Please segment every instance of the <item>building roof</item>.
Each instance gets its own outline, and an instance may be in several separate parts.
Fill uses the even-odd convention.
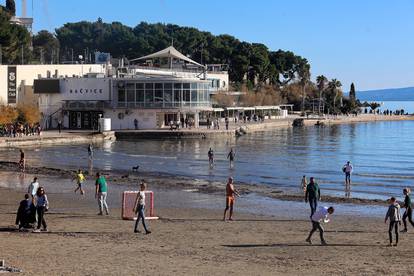
[[[162,50],[139,58],[133,59],[131,61],[141,60],[143,59],[162,58],[173,58],[183,60],[190,63],[204,68],[204,66],[198,63],[187,57],[181,53],[172,46],[170,46]]]

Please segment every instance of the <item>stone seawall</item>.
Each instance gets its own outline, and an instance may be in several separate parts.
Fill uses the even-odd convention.
[[[33,146],[55,145],[74,144],[78,144],[97,143],[102,142],[106,140],[111,140],[115,141],[116,137],[114,132],[112,131],[101,133],[68,133],[62,132],[62,134],[51,134],[46,131],[42,135],[38,136],[32,136],[13,138],[6,137],[0,138],[0,148],[16,147]]]

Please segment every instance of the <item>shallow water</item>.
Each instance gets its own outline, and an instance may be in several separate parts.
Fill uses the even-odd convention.
[[[279,129],[271,131],[252,133],[236,139],[230,138],[199,140],[178,140],[158,141],[142,140],[134,142],[119,141],[95,146],[94,167],[108,170],[113,169],[131,170],[133,166],[140,165],[140,171],[146,171],[186,176],[198,179],[205,179],[223,182],[229,176],[234,176],[236,181],[255,184],[268,184],[285,191],[298,192],[300,180],[303,174],[315,177],[321,186],[322,194],[366,198],[385,199],[391,195],[401,196],[402,187],[414,186],[414,152],[412,148],[414,140],[414,121],[398,121],[396,122],[377,122],[337,125],[326,127],[314,127]],[[59,146],[35,148],[25,149],[29,165],[57,167],[88,168],[87,148],[85,144],[74,146]],[[345,191],[344,178],[341,168],[348,159],[354,164],[353,184],[350,191]],[[17,161],[19,156],[17,149],[0,150],[0,160]],[[236,160],[234,168],[230,168],[226,157],[231,146],[236,150]],[[215,150],[216,165],[212,168],[208,167],[207,152],[210,146]]]

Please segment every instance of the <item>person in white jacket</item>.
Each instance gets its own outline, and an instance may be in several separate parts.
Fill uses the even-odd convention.
[[[329,218],[328,216],[333,214],[334,212],[334,207],[320,207],[319,210],[314,213],[311,217],[312,225],[312,229],[309,234],[308,238],[305,240],[310,244],[312,244],[311,238],[313,234],[316,230],[319,230],[320,234],[321,244],[323,245],[327,245],[327,244],[324,238],[324,230],[321,224],[322,222],[327,223],[329,222]]]

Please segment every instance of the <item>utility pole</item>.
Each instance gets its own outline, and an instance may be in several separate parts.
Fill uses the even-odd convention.
[[[74,64],[74,57],[73,48],[71,48],[71,64]]]

